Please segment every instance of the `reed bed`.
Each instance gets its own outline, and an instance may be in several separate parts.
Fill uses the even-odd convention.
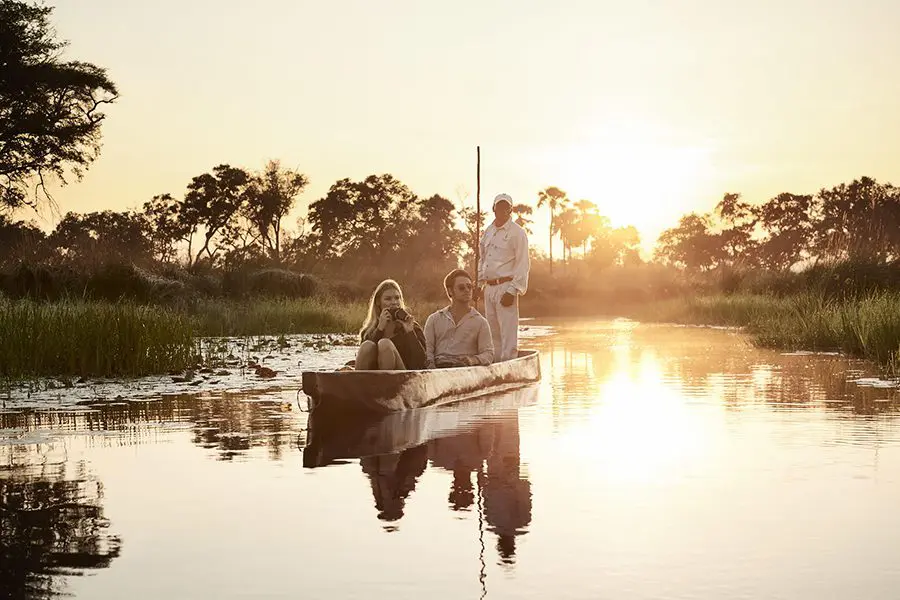
[[[288,300],[271,299],[244,302],[211,300],[185,308],[131,303],[70,299],[52,302],[0,299],[0,379],[10,381],[47,376],[63,377],[125,377],[163,373],[197,364],[201,337],[275,335],[306,333],[356,332],[366,315],[366,303],[323,298]],[[626,315],[641,320],[743,327],[760,346],[794,350],[835,350],[875,361],[893,375],[900,375],[900,291],[880,291],[857,297],[838,298],[810,292],[785,297],[766,294],[744,294],[696,296],[631,305]],[[420,323],[442,303],[412,301],[410,308]]]
[[[196,330],[193,320],[186,314],[157,306],[72,300],[50,303],[27,300],[11,301],[0,298],[0,378],[14,380],[45,375],[65,377],[94,376],[135,376],[163,372],[190,364],[194,355]]]
[[[840,298],[814,293],[804,293],[786,297],[770,295],[719,295],[683,298],[637,307],[629,316],[642,319],[664,322],[735,326],[744,328],[759,346],[792,350],[840,351],[849,355],[869,359],[881,366],[891,375],[900,375],[900,291],[878,291],[857,297]]]
[[[250,301],[210,301],[201,303],[191,310],[199,336],[236,336],[347,332],[358,330],[365,315],[366,307],[362,302],[344,302],[331,299],[310,298],[306,299],[265,299]]]
[[[242,336],[306,333],[351,332],[358,329],[365,312],[364,304],[312,299],[292,300],[264,300],[249,302],[210,301],[188,308],[120,302],[109,302],[77,299],[43,302],[28,300],[10,300],[0,297],[0,380],[13,381],[48,376],[66,379],[80,377],[131,377],[180,370],[197,363],[200,352],[199,338],[210,336]]]

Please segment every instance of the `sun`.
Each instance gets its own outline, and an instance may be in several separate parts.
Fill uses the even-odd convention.
[[[639,230],[644,245],[651,244],[662,230],[675,226],[681,216],[694,210],[706,210],[700,205],[707,198],[714,175],[711,145],[702,141],[677,138],[650,127],[624,123],[619,123],[603,128],[585,141],[554,149],[547,158],[552,162],[553,184],[565,190],[573,203],[585,198],[596,204],[600,213],[609,218],[614,227],[633,225]]]

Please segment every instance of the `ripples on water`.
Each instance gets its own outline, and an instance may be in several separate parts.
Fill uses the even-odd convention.
[[[541,354],[543,380],[535,387],[446,409],[413,412],[335,429],[305,419],[290,386],[168,395],[156,400],[106,401],[100,397],[74,411],[14,410],[0,413],[0,597],[52,597],[117,598],[136,593],[149,598],[265,597],[392,598],[895,598],[900,587],[900,521],[895,512],[900,490],[896,388],[863,363],[834,355],[786,354],[753,348],[738,332],[716,329],[641,325],[617,322],[554,322],[555,334],[528,340]]]

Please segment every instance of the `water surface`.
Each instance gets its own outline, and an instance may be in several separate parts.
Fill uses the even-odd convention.
[[[719,329],[642,325],[627,321],[549,322],[553,334],[529,339],[528,345],[540,350],[544,377],[539,385],[456,407],[397,416],[325,436],[299,410],[290,380],[275,388],[170,392],[153,399],[97,398],[73,410],[26,410],[23,402],[0,414],[0,597],[155,598],[762,598],[896,598],[900,584],[900,431],[897,419],[897,390],[865,364],[834,355],[781,353],[753,348],[740,333]]]

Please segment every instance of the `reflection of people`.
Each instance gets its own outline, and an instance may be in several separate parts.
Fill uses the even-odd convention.
[[[454,269],[444,279],[445,290],[451,302],[448,306],[429,315],[425,324],[426,363],[428,368],[435,368],[480,365],[489,365],[493,360],[494,352],[490,328],[486,319],[472,306],[473,296],[473,285],[471,276],[463,269]]]
[[[487,458],[487,468],[484,478],[484,502],[485,516],[491,530],[498,536],[497,549],[503,562],[510,563],[514,561],[516,538],[531,521],[531,483],[520,475],[520,458],[518,421],[514,428],[504,423],[492,423],[494,435],[490,454]]]
[[[490,452],[491,440],[490,432],[484,427],[480,427],[472,431],[434,440],[429,443],[429,455],[433,465],[453,472],[453,479],[448,499],[452,510],[464,510],[470,508],[474,503],[474,490],[472,474],[480,471],[484,460]]]
[[[422,328],[406,310],[399,284],[391,278],[383,281],[377,286],[370,299],[367,318],[360,331],[360,345],[356,360],[356,370],[374,370],[421,369],[425,367],[425,338]]]
[[[426,444],[395,454],[388,454],[361,458],[360,463],[363,470],[369,478],[379,519],[386,521],[396,521],[402,518],[406,499],[414,489],[418,478],[424,471],[427,465],[428,454]]]
[[[494,198],[493,209],[495,220],[486,229],[480,241],[480,257],[478,271],[478,284],[483,290],[485,314],[491,328],[496,361],[509,360],[518,356],[517,338],[518,334],[519,306],[518,297],[526,293],[530,264],[527,235],[524,229],[512,220],[512,198],[506,194],[499,194]]]
[[[484,500],[484,514],[490,530],[497,535],[497,549],[503,562],[511,563],[514,559],[517,536],[522,535],[526,526],[530,523],[532,501],[530,482],[520,474],[519,430],[517,412],[511,418],[487,422],[474,431],[429,442],[429,456],[433,465],[453,472],[449,502],[453,510],[462,510],[472,506],[474,499],[471,474],[475,472]],[[487,467],[482,470],[485,460]]]

